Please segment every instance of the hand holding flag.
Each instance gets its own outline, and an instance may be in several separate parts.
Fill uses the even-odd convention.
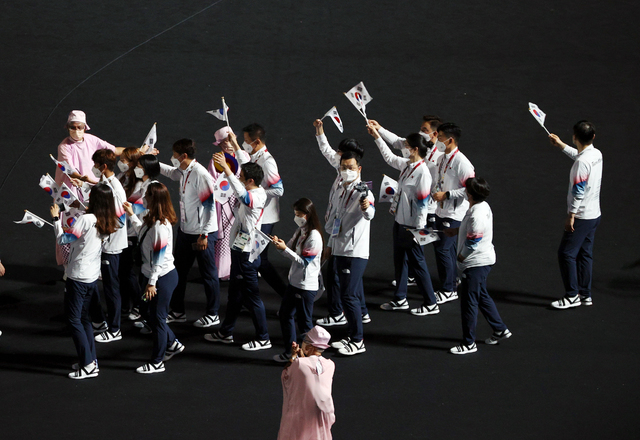
[[[365,120],[368,120],[366,113],[366,106],[372,99],[364,85],[362,81],[355,86],[347,92],[344,93],[347,98],[358,110],[364,116]]]
[[[14,221],[14,223],[19,224],[25,224],[32,223],[39,228],[42,228],[45,223],[53,227],[52,223],[48,222],[36,215],[27,210],[24,210],[24,215],[22,220],[18,221]]]
[[[343,133],[343,124],[341,118],[340,118],[336,107],[334,106],[320,119],[322,120],[327,117],[330,117],[341,133]]]
[[[533,116],[535,118],[548,134],[550,134],[548,130],[546,128],[544,124],[546,116],[546,115],[536,104],[529,102],[529,110],[530,112]]]

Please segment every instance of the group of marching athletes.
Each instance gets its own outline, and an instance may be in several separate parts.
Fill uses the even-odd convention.
[[[95,378],[99,372],[95,342],[106,343],[122,340],[121,316],[134,321],[141,333],[154,334],[151,360],[135,370],[142,374],[165,372],[165,362],[186,349],[167,324],[186,321],[185,295],[188,272],[197,258],[207,301],[203,315],[193,322],[195,327],[211,329],[203,338],[214,343],[232,344],[236,321],[243,307],[250,311],[256,338],[241,345],[242,350],[253,351],[272,348],[258,282],[259,274],[282,298],[279,316],[284,344],[283,352],[273,357],[276,362],[289,362],[296,343],[313,327],[312,317],[314,298],[322,287],[321,264],[326,261],[328,269],[325,279],[329,314],[315,322],[326,327],[347,325],[347,337],[331,344],[340,354],[348,356],[365,352],[363,325],[371,321],[364,297],[363,276],[369,257],[370,223],[376,213],[373,193],[361,178],[364,149],[356,139],[343,139],[335,151],[329,144],[320,119],[314,122],[319,150],[338,174],[331,188],[323,227],[312,201],[304,197],[293,204],[294,220],[298,228],[287,243],[272,231],[280,217],[279,198],[285,193],[275,160],[266,147],[264,127],[254,123],[242,128],[242,145],[229,126],[216,131],[214,144],[221,149],[211,157],[208,169],[197,161],[195,141],[184,138],[173,143],[170,165],[159,162],[156,149],[116,147],[90,134],[84,111],[71,111],[66,127],[70,135],[58,146],[58,159],[76,168],[72,174],[56,173],[56,183],[67,183],[82,201],[81,187],[92,186],[82,215],[65,214],[56,203],[50,208],[56,234],[58,262],[66,267],[65,311],[79,358],[68,377],[75,379]],[[367,128],[386,163],[401,172],[389,212],[393,215],[394,298],[379,307],[389,311],[408,310],[416,317],[437,314],[441,304],[460,298],[463,335],[462,343],[449,350],[456,355],[476,352],[475,331],[479,308],[494,331],[485,342],[492,345],[512,336],[487,291],[487,277],[496,259],[493,243],[493,214],[486,200],[490,192],[488,182],[476,176],[472,164],[458,148],[462,130],[453,123],[444,123],[436,116],[425,116],[418,132],[402,138],[381,127],[376,120],[368,120]],[[592,241],[599,218],[599,194],[602,160],[600,155],[599,170],[583,164],[592,163],[594,127],[583,120],[574,127],[574,150],[552,135],[550,140],[578,163],[570,190],[569,220],[559,255],[568,296],[551,304],[558,309],[592,304],[590,292]],[[251,251],[258,230],[269,237],[275,248],[291,262],[287,285],[268,261],[269,244],[257,258]],[[441,289],[434,291],[422,246],[413,237],[411,230],[429,228],[437,232],[439,239],[433,243]],[[175,212],[167,187],[155,179],[161,174],[178,183],[180,212]],[[424,298],[422,304],[411,309],[407,300],[407,287],[412,280]],[[224,320],[220,316],[220,280],[228,280],[228,300]],[[216,197],[216,184],[223,178],[231,197]],[[101,276],[107,313],[102,309],[97,282]],[[401,156],[393,153],[388,144],[401,151]],[[179,224],[174,242],[172,227]],[[597,221],[584,217],[597,214]]]

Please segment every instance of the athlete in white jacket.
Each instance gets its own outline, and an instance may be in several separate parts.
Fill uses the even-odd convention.
[[[595,135],[595,127],[589,121],[579,121],[573,128],[573,142],[576,148],[569,147],[554,134],[549,135],[551,144],[557,147],[575,161],[571,169],[567,201],[567,216],[564,234],[558,252],[560,269],[565,289],[565,297],[551,304],[553,308],[564,309],[584,305],[589,306],[593,304],[591,292],[593,252],[595,233],[601,219],[600,202],[600,194],[603,165],[602,153],[592,145]]]

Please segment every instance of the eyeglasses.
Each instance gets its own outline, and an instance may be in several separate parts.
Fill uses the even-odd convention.
[[[72,131],[84,131],[85,129],[85,127],[83,126],[68,126],[68,129]]]

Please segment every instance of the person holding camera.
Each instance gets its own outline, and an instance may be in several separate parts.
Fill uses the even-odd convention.
[[[395,272],[396,288],[393,300],[380,306],[382,310],[405,310],[410,308],[407,299],[408,263],[413,269],[418,287],[425,302],[419,307],[411,310],[412,314],[418,316],[430,315],[439,313],[430,276],[422,247],[415,240],[409,229],[421,229],[427,226],[428,209],[432,179],[429,169],[425,162],[425,157],[434,144],[418,133],[408,135],[405,142],[409,157],[403,158],[393,154],[372,123],[367,128],[375,141],[386,163],[400,171],[397,190],[391,204],[390,213],[394,215],[393,238],[393,256]]]
[[[361,300],[358,293],[369,255],[370,222],[375,216],[374,196],[365,183],[361,181],[361,173],[360,156],[348,150],[340,158],[340,171],[343,181],[339,188],[334,194],[330,203],[335,207],[329,215],[324,229],[331,235],[328,245],[332,250],[332,254],[335,258],[336,268],[339,275],[340,294],[343,307],[348,326],[348,337],[332,344],[342,355],[355,355],[366,351],[363,339],[363,326],[361,310]]]

